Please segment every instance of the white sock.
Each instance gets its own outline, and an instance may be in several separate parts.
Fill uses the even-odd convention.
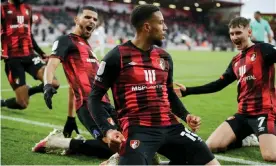
[[[47,143],[47,146],[52,148],[56,148],[69,149],[70,141],[71,143],[72,138],[61,138],[53,137],[55,138],[50,138]]]

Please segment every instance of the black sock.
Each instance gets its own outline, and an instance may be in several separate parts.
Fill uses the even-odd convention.
[[[100,140],[88,140],[84,141],[82,140],[78,140],[72,139],[70,143],[69,149],[73,151],[74,152],[90,156],[94,156],[100,158],[104,158],[108,159],[110,156],[114,154],[109,148],[107,144]]]
[[[16,102],[16,98],[11,98],[4,101],[5,104],[4,104],[7,108],[14,109],[25,109],[23,107]]]
[[[37,93],[42,93],[43,91],[44,84],[42,82],[40,85],[33,87],[29,88],[28,93],[29,96],[31,96]]]

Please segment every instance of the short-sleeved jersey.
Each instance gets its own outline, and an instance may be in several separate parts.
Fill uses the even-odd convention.
[[[57,40],[53,43],[52,53],[51,57],[56,57],[60,59],[63,65],[64,71],[70,86],[74,92],[76,102],[76,108],[77,110],[82,106],[84,102],[87,102],[88,96],[91,91],[99,64],[98,60],[96,56],[92,51],[90,46],[86,40],[79,36],[71,33],[72,34],[62,36]],[[103,97],[102,101],[107,103],[111,102],[110,101],[107,94]]]
[[[6,3],[1,5],[1,34],[2,54],[2,58],[8,58],[21,57],[28,56],[34,53],[33,50],[33,46],[31,36],[31,31],[32,13],[31,8],[29,5],[25,4],[21,4],[21,5],[17,7],[13,4],[9,3]]]
[[[122,129],[124,130],[129,126],[137,125],[146,126],[167,126],[179,123],[176,118],[176,117],[171,111],[170,103],[168,98],[167,85],[172,84],[172,72],[173,74],[172,60],[170,55],[162,49],[158,47],[153,47],[148,51],[144,51],[138,48],[129,41],[116,47],[105,56],[100,65],[95,82],[95,86],[107,89],[111,87],[113,94],[114,101],[116,109],[118,112],[118,120]]]
[[[222,78],[226,78],[231,81],[237,79],[238,93],[238,113],[251,115],[266,114],[273,111],[276,115],[276,110],[275,83],[275,72],[274,63],[276,63],[276,51],[275,47],[269,44],[263,43],[261,44],[256,44],[241,52],[233,58]]]

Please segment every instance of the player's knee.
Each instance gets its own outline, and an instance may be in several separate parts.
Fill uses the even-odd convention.
[[[276,151],[271,152],[273,151],[267,151],[263,153],[262,152],[262,156],[265,161],[274,162],[276,162]]]
[[[216,142],[212,141],[207,141],[206,143],[211,152],[215,152],[213,153],[218,152],[222,152],[226,151],[227,147],[226,145]]]
[[[55,89],[58,89],[60,87],[60,83],[56,80],[54,80],[52,84]]]

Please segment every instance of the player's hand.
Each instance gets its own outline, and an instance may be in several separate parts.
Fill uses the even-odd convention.
[[[41,55],[42,61],[46,64],[47,64],[49,60],[49,56],[47,54],[43,54]]]
[[[69,117],[68,115],[67,120],[64,127],[63,131],[64,137],[69,138],[71,137],[73,131],[75,130],[78,135],[79,133],[78,129],[75,119],[75,117]]]
[[[178,83],[174,83],[177,87],[174,88],[174,91],[178,97],[185,97],[186,95],[185,96],[186,88],[184,85]]]
[[[121,147],[122,142],[125,142],[126,141],[124,137],[121,132],[120,132],[116,130],[111,129],[109,130],[108,130],[106,134],[106,138],[108,143],[109,148],[113,151],[115,152],[119,152],[119,151]]]
[[[197,116],[189,114],[188,114],[186,118],[186,121],[188,125],[191,129],[193,132],[197,132],[199,130],[201,123],[201,118]]]
[[[56,89],[51,85],[53,84],[46,84],[43,89],[44,93],[44,99],[46,104],[49,109],[52,109],[52,99],[53,95],[57,93]]]

